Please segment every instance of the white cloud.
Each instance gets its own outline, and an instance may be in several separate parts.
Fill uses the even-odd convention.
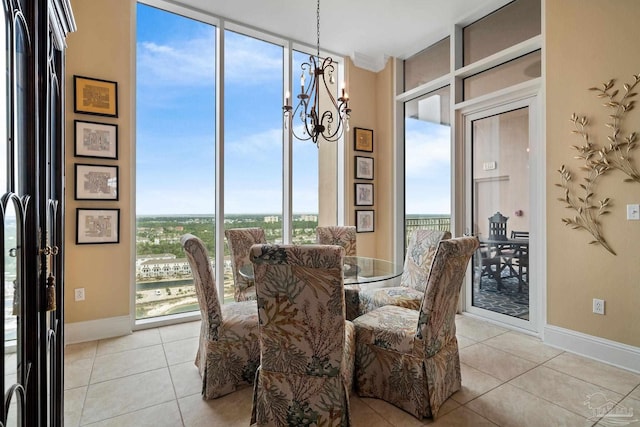
[[[256,85],[274,81],[281,82],[283,69],[283,49],[280,47],[275,47],[271,44],[249,37],[231,33],[227,33],[226,37],[225,54],[225,78],[227,82],[236,84],[247,85]]]
[[[405,138],[405,151],[406,155],[405,164],[405,173],[407,177],[417,177],[429,175],[435,170],[443,168],[450,169],[451,165],[451,153],[450,128],[446,126],[439,126],[437,127],[432,127],[430,131],[408,131]]]
[[[215,68],[215,39],[213,31],[202,32],[199,36],[190,39],[177,41],[164,45],[149,41],[138,42],[137,48],[138,84],[159,85],[210,86],[214,84]]]
[[[211,29],[187,40],[179,40],[166,44],[149,41],[140,41],[137,46],[139,83],[153,85],[170,85],[209,86],[214,85],[215,71],[215,35]],[[283,60],[282,48],[253,38],[232,33],[227,33],[225,48],[225,75],[227,83],[247,86],[282,80]]]
[[[282,129],[272,128],[256,133],[243,136],[228,140],[225,146],[225,151],[230,154],[241,155],[248,159],[264,157],[264,153],[276,151],[282,153]]]

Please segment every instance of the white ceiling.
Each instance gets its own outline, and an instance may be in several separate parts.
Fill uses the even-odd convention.
[[[404,59],[450,34],[453,23],[470,23],[512,0],[320,0],[320,43],[322,49],[354,59],[357,65],[372,69],[383,67],[388,56]],[[250,26],[312,46],[316,46],[316,0],[176,0],[174,1],[213,15]]]

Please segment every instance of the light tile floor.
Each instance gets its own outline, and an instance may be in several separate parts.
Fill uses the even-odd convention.
[[[351,396],[352,421],[354,426],[379,427],[399,426],[406,427],[427,425],[440,426],[587,426],[640,425],[640,375],[546,346],[535,338],[465,316],[458,316],[456,320],[462,366],[462,389],[445,402],[436,421],[429,419],[419,420],[381,400]],[[128,426],[179,427],[214,426],[249,426],[252,392],[249,386],[217,400],[205,401],[200,397],[201,381],[193,362],[198,344],[199,321],[141,331],[128,336],[67,346],[65,353],[65,426]]]

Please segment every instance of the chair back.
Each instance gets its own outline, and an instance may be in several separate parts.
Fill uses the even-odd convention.
[[[512,230],[511,233],[511,238],[514,239],[529,239],[529,232],[527,231],[518,231]]]
[[[494,215],[488,218],[489,222],[489,239],[494,240],[507,240],[507,225],[508,217],[504,216],[500,212],[496,212]]]
[[[222,314],[216,288],[212,265],[206,248],[201,239],[191,234],[186,234],[181,237],[181,244],[186,254],[193,276],[196,293],[202,319],[202,330],[205,334],[207,339],[214,340],[218,338],[218,329],[222,322]]]
[[[425,290],[433,258],[435,254],[439,242],[444,239],[450,239],[451,235],[449,231],[432,230],[417,229],[412,232],[407,249],[401,281],[401,285],[421,291]]]
[[[345,256],[356,256],[356,226],[318,226],[316,229],[316,238],[318,244],[327,245],[335,245],[342,246],[345,250]]]
[[[266,237],[263,229],[258,227],[252,228],[243,228],[229,229],[225,230],[225,234],[231,257],[231,263],[234,282],[234,297],[235,301],[242,301],[247,299],[245,293],[247,289],[253,286],[253,282],[242,276],[239,271],[243,266],[250,263],[249,256],[249,252],[252,245],[257,244],[266,243]]]
[[[451,339],[455,339],[455,316],[458,306],[458,301],[461,287],[470,258],[479,245],[478,237],[462,237],[446,240],[442,240],[439,244],[431,267],[426,290],[421,305],[415,343],[420,347],[415,350],[424,351],[426,357],[430,357],[446,346]]]
[[[254,266],[260,328],[261,368],[265,371],[314,376],[339,376],[345,337],[345,312],[343,283],[343,268],[344,248],[332,245],[253,245],[250,256]]]

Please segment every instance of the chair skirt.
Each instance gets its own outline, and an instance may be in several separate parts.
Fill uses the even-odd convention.
[[[255,301],[226,304],[222,306],[222,312],[223,324],[214,329],[216,333],[214,337],[203,322],[200,336],[199,347],[195,362],[199,370],[202,380],[202,395],[204,399],[212,399],[220,397],[235,391],[240,385],[253,383],[260,360],[258,321],[258,315]]]
[[[387,306],[361,316],[354,321],[356,329],[356,352],[355,373],[356,391],[360,397],[372,397],[382,399],[410,413],[419,419],[426,417],[435,417],[442,404],[454,393],[461,388],[460,362],[457,342],[454,338],[432,356],[427,358],[423,341],[416,340],[415,335],[419,312],[401,307]]]

